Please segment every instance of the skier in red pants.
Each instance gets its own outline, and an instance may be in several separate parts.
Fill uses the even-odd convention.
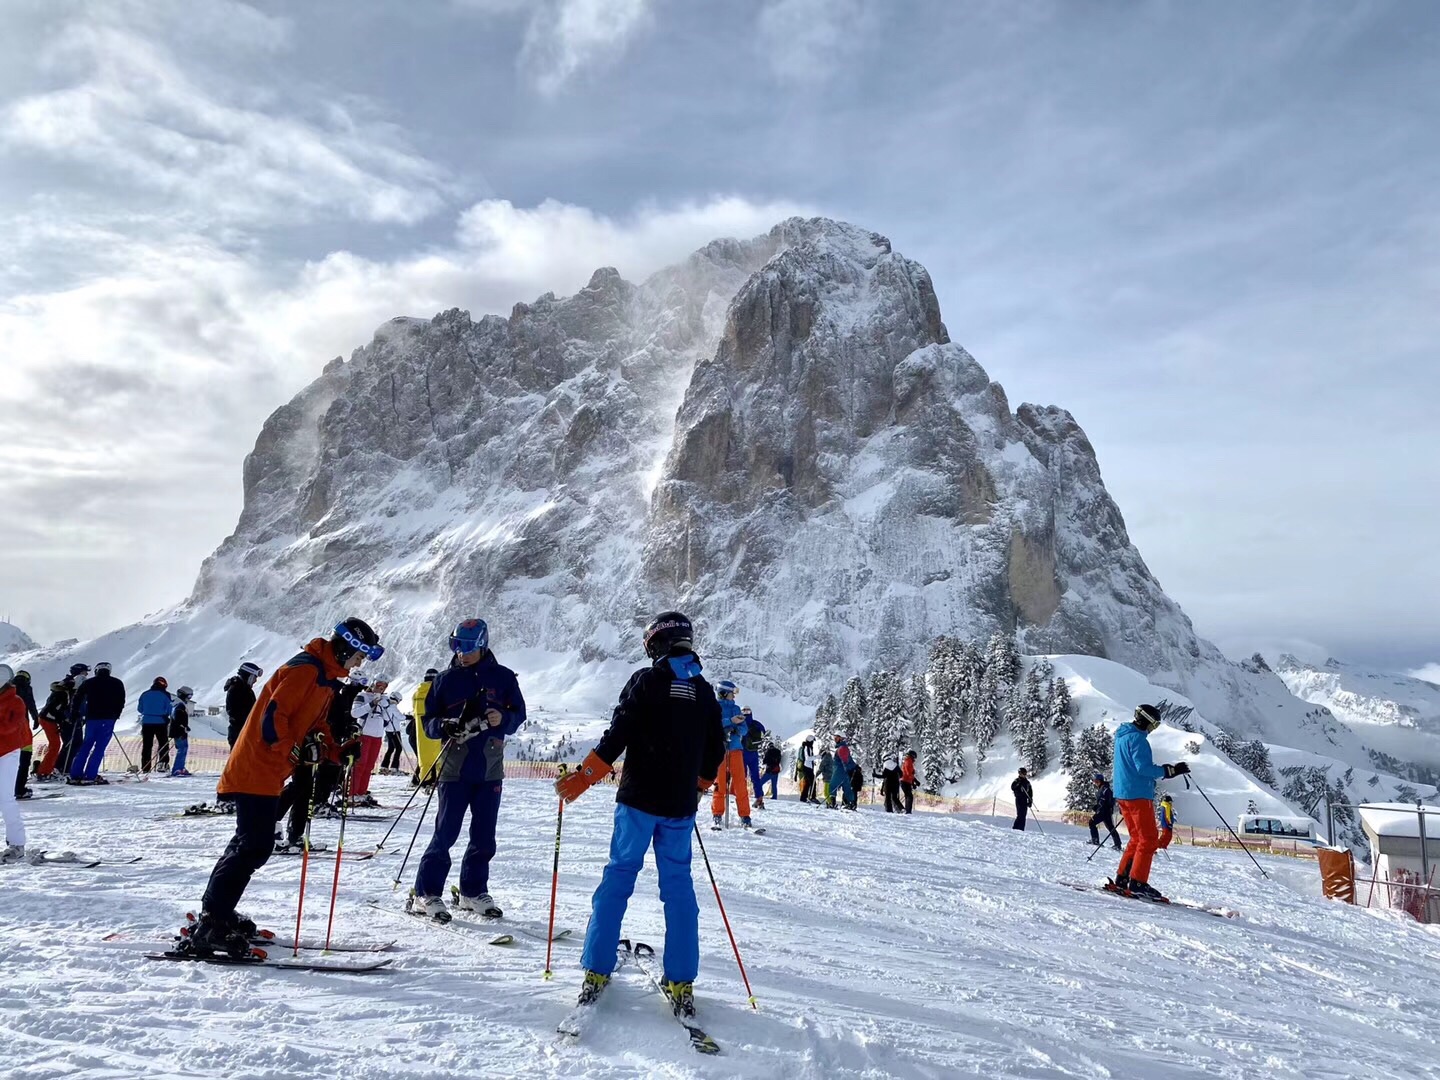
[[[1133,722],[1117,729],[1114,738],[1113,789],[1129,833],[1129,841],[1122,855],[1115,879],[1107,888],[1135,898],[1164,901],[1164,897],[1147,883],[1151,864],[1159,839],[1153,801],[1156,780],[1185,774],[1190,771],[1187,763],[1156,765],[1147,736],[1159,726],[1162,717],[1154,705],[1143,704],[1135,709]]]

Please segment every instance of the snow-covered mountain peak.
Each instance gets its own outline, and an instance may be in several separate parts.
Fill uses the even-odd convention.
[[[0,661],[11,654],[28,651],[37,648],[36,643],[21,629],[8,621],[0,620]]]

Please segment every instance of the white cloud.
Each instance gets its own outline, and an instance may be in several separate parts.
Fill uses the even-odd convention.
[[[776,77],[790,83],[816,83],[826,80],[843,61],[863,47],[867,32],[867,25],[873,14],[869,0],[771,0],[761,9],[757,25],[761,50]]]
[[[1406,673],[1412,677],[1440,685],[1440,663],[1432,662],[1419,667]]]
[[[645,24],[651,0],[456,0],[459,7],[494,16],[508,16],[529,12],[529,17],[520,61],[522,68],[528,69],[541,91],[547,94],[557,93],[583,68],[597,66],[619,55]]]
[[[440,209],[445,181],[439,168],[401,146],[389,126],[357,117],[339,102],[320,102],[312,120],[284,112],[281,104],[227,84],[212,70],[190,71],[173,37],[185,29],[172,26],[170,40],[136,31],[123,17],[130,5],[88,9],[58,30],[41,53],[42,69],[61,86],[22,96],[0,111],[0,147],[82,164],[175,198],[215,219],[266,224],[326,216],[385,223],[413,224]],[[236,28],[236,42],[264,54],[285,47],[285,29],[243,5],[210,2],[196,5],[193,16]]]
[[[553,201],[528,209],[497,200],[477,204],[461,215],[451,244],[391,260],[371,260],[343,250],[287,270],[154,219],[116,225],[27,220],[0,223],[0,265],[25,262],[39,250],[87,267],[86,276],[60,288],[0,297],[0,410],[24,420],[8,424],[0,452],[0,593],[23,621],[45,638],[103,630],[187,592],[201,560],[232,528],[240,504],[240,465],[265,416],[316,375],[327,360],[366,342],[377,325],[396,314],[428,315],[457,305],[479,313],[502,312],[545,291],[572,293],[601,265],[614,265],[634,281],[719,236],[753,236],[803,207],[729,197],[668,207],[646,206],[621,219]],[[77,586],[57,596],[53,580],[61,572]]]

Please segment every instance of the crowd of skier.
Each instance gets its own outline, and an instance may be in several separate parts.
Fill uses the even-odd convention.
[[[504,915],[488,888],[503,790],[506,739],[526,722],[526,704],[517,678],[490,650],[488,628],[481,618],[462,621],[449,637],[446,668],[426,671],[407,719],[387,679],[359,670],[385,654],[378,635],[364,620],[349,617],[283,664],[256,690],[264,670],[248,660],[224,684],[230,751],[218,782],[215,810],[234,814],[235,831],[210,874],[197,924],[188,928],[180,949],[195,958],[247,956],[256,927],[236,910],[253,876],[278,851],[309,851],[309,823],[336,798],[339,813],[376,803],[368,789],[373,771],[399,772],[406,733],[418,760],[413,780],[432,789],[438,805],[431,838],[420,858],[407,911],[440,922],[452,918],[444,896],[454,848],[467,816],[471,820],[452,905],[491,920]],[[678,1017],[692,1019],[699,958],[697,905],[690,870],[694,818],[708,794],[713,827],[723,828],[733,796],[741,830],[754,828],[753,812],[778,797],[783,751],[728,679],[706,680],[689,618],[673,610],[655,617],[642,634],[648,664],[635,671],[621,691],[608,728],[580,766],[554,783],[563,802],[574,801],[625,758],[617,793],[609,861],[595,893],[584,947],[581,1007],[596,1000],[614,970],[624,913],[646,853],[653,847],[666,920],[663,988]],[[125,688],[106,663],[74,665],[37,710],[28,673],[0,664],[0,804],[6,827],[5,862],[23,859],[26,839],[19,808],[30,763],[31,729],[45,732],[47,750],[32,766],[36,781],[104,785],[99,767],[126,704]],[[1172,836],[1175,810],[1167,795],[1156,818],[1155,780],[1188,773],[1188,765],[1155,765],[1147,737],[1161,722],[1155,706],[1143,705],[1114,734],[1114,778],[1095,773],[1096,803],[1089,836],[1099,846],[1101,825],[1119,850],[1114,814],[1118,806],[1130,834],[1111,888],[1130,897],[1164,899],[1148,882],[1152,857]],[[157,677],[137,701],[142,740],[138,769],[185,777],[193,691]],[[867,777],[848,740],[838,733],[817,752],[813,736],[800,742],[793,764],[800,802],[854,811]],[[887,813],[912,814],[916,795],[916,751],[889,754],[873,767]],[[1024,830],[1034,793],[1022,767],[1011,786],[1017,810],[1014,828]]]

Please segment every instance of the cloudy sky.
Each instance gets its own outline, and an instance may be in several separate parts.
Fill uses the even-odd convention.
[[[1440,3],[898,0],[311,0],[302,4],[206,0],[0,0],[0,500],[0,611],[41,639],[99,633],[184,597],[202,557],[228,533],[240,506],[240,463],[266,415],[390,315],[508,311],[516,300],[575,289],[601,264],[637,278],[718,235],[756,235],[790,212],[825,212],[878,230],[932,271],[949,328],[1011,396],[1070,408],[1088,432],[1138,545],[1162,583],[1223,648],[1283,647],[1405,668],[1440,660],[1440,257]]]

